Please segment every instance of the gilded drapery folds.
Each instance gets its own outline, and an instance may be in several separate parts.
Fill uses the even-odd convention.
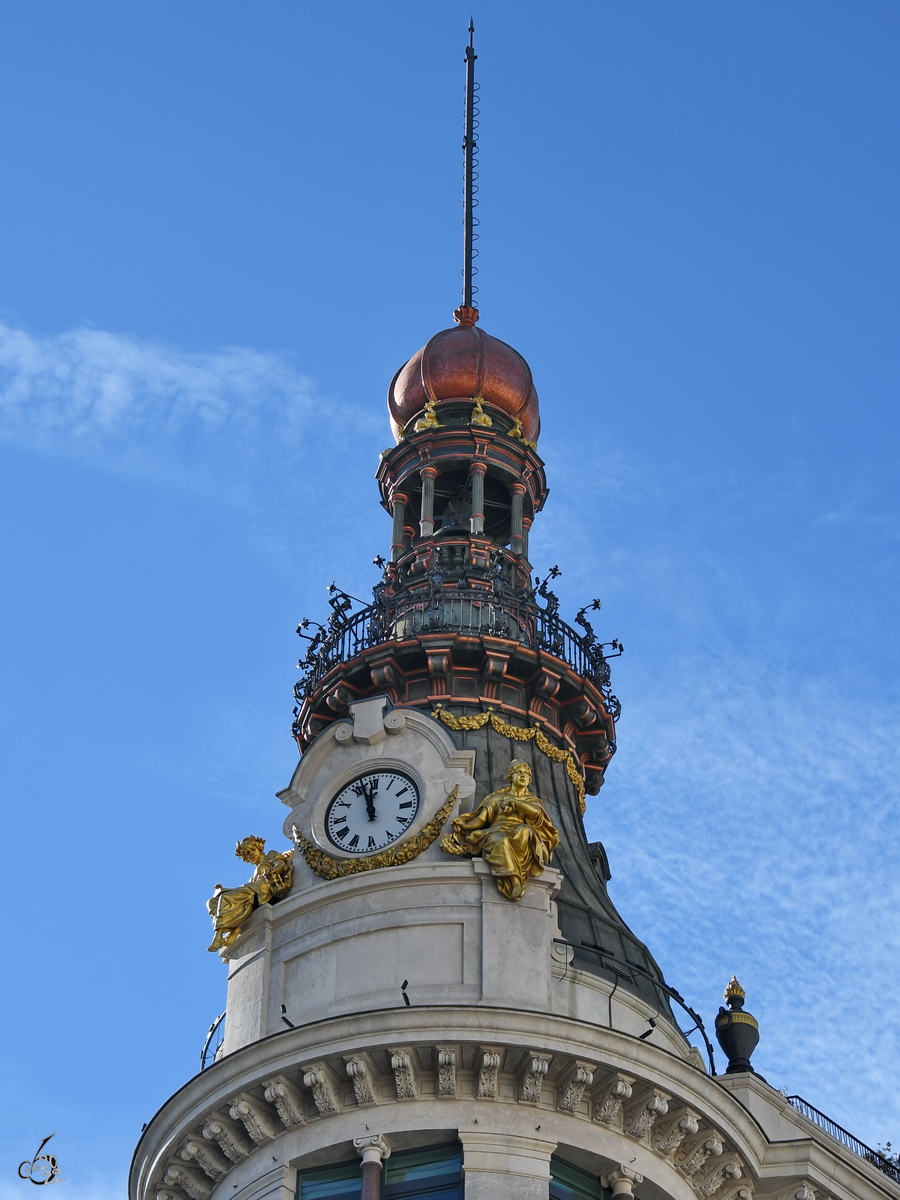
[[[521,899],[529,878],[542,873],[559,841],[559,834],[547,815],[542,802],[531,790],[532,774],[530,766],[522,760],[513,760],[506,775],[510,785],[487,795],[474,812],[462,814],[452,821],[453,832],[442,837],[441,846],[446,853],[461,855],[481,855],[491,868],[501,893],[513,901]]]
[[[214,938],[207,950],[214,952],[233,942],[251,913],[258,905],[279,899],[288,893],[292,884],[293,851],[282,852],[274,851],[265,853],[265,839],[250,835],[236,844],[235,855],[244,861],[255,865],[254,875],[247,884],[231,889],[225,889],[217,883],[214,896],[207,901],[207,908],[213,920]]]

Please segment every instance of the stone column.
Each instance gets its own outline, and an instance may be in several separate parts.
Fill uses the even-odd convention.
[[[406,508],[408,497],[403,493],[396,491],[391,494],[393,522],[393,528],[391,552],[392,561],[397,561],[402,555],[405,548],[404,537],[404,531]]]
[[[529,539],[529,531],[532,524],[532,519],[527,517],[522,517],[523,533],[523,544],[522,555],[528,561],[529,547],[528,543]]]
[[[526,490],[525,485],[521,483],[514,483],[509,485],[509,490],[511,494],[511,536],[510,547],[513,554],[524,555],[523,500]]]
[[[470,523],[470,531],[474,534],[482,534],[484,530],[484,479],[487,468],[484,462],[476,461],[470,465],[470,477],[472,493],[472,509]]]
[[[381,1165],[383,1160],[390,1156],[391,1148],[386,1139],[380,1135],[369,1135],[353,1140],[354,1147],[362,1158],[361,1175],[361,1200],[380,1200]]]
[[[474,1127],[458,1129],[458,1135],[463,1145],[463,1164],[466,1200],[547,1200],[549,1194],[550,1172],[550,1158],[557,1146],[557,1142]]]
[[[420,530],[420,537],[432,537],[434,530],[434,494],[435,480],[438,473],[435,467],[428,466],[422,468],[420,472],[422,483],[422,492]]]
[[[601,1182],[604,1187],[611,1188],[613,1200],[632,1200],[634,1185],[643,1182],[643,1175],[631,1170],[623,1164],[620,1165],[601,1178]]]

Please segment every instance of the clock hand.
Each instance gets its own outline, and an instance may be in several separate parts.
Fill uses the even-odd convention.
[[[368,821],[373,823],[376,819],[376,813],[374,801],[378,785],[378,780],[372,780],[370,784],[365,788],[365,799]]]

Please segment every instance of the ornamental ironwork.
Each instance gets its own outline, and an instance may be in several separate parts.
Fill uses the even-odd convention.
[[[373,588],[374,603],[368,604],[330,584],[329,591],[330,616],[324,625],[304,618],[296,632],[310,644],[298,665],[302,673],[294,689],[295,699],[300,706],[333,668],[353,660],[370,648],[391,641],[408,641],[423,634],[451,632],[467,637],[508,639],[532,650],[546,652],[567,663],[576,673],[592,682],[602,694],[610,715],[617,721],[622,706],[611,690],[609,659],[620,655],[624,649],[618,640],[600,643],[586,614],[602,607],[596,599],[579,611],[574,619],[584,632],[578,632],[558,615],[559,601],[547,584],[562,573],[554,566],[543,580],[535,578],[534,587],[522,595],[511,594],[504,586],[499,570],[486,571],[480,586],[463,579],[450,583],[437,571],[413,587],[394,587],[389,575]]]

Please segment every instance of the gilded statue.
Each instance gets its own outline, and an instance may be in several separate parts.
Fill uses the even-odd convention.
[[[514,758],[507,773],[509,785],[487,795],[475,811],[457,816],[452,823],[453,832],[444,836],[440,845],[445,852],[460,855],[481,855],[490,866],[500,892],[511,900],[520,900],[529,878],[542,873],[559,841],[559,834],[549,818],[540,799],[532,790],[532,769],[526,762]]]
[[[214,937],[207,950],[216,951],[233,943],[250,914],[257,906],[283,897],[290,889],[292,883],[293,851],[281,852],[275,851],[265,852],[265,839],[249,835],[236,844],[235,855],[256,868],[249,883],[227,890],[220,884],[215,884],[215,894],[206,904],[213,921]]]

